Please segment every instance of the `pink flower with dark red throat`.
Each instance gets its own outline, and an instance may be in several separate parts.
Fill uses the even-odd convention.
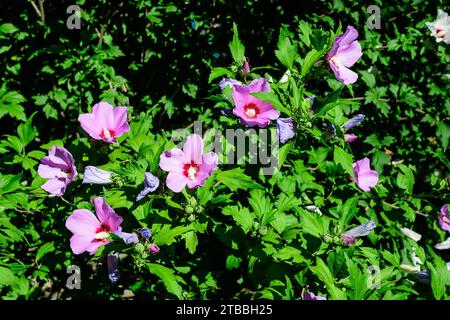
[[[358,75],[350,69],[362,55],[361,47],[358,41],[356,41],[358,34],[357,30],[353,26],[348,26],[345,33],[334,40],[334,43],[330,51],[328,52],[327,57],[329,64],[337,79],[347,85],[351,84],[357,81]]]
[[[91,113],[81,114],[78,119],[83,130],[87,132],[91,137],[97,140],[102,140],[108,143],[116,143],[116,138],[129,131],[130,127],[127,121],[127,107],[115,107],[115,108],[106,102],[101,102],[93,106]]]
[[[162,153],[160,157],[160,161],[159,165],[161,169],[169,172],[166,182],[167,187],[175,192],[180,192],[186,185],[191,189],[199,186],[203,186],[206,180],[216,168],[218,163],[218,157],[216,153],[212,152],[204,153],[204,146],[203,139],[197,134],[192,134],[187,137],[182,150],[177,148]]]
[[[270,87],[267,81],[263,78],[258,79],[254,80],[249,85],[239,85],[235,84],[232,96],[235,106],[233,110],[233,113],[240,118],[240,122],[250,127],[257,126],[264,129],[271,121],[277,119],[280,115],[280,111],[276,110],[275,109],[272,104],[262,101],[249,93],[260,92],[270,92]]]
[[[93,199],[96,215],[86,209],[75,210],[68,218],[65,225],[73,234],[70,240],[70,245],[74,254],[80,254],[86,251],[92,255],[102,246],[107,245],[110,241],[108,240],[111,233],[121,233],[121,225],[123,218],[116,214],[112,208],[106,203],[102,197],[97,198]]]
[[[75,178],[77,174],[77,171],[75,166],[73,157],[70,152],[64,148],[55,145],[49,150],[48,155],[42,159],[38,168],[38,174],[43,178],[49,180],[41,186],[44,190],[48,192],[53,196],[61,196],[64,194],[67,187]]]
[[[366,192],[369,192],[371,188],[375,186],[378,182],[379,177],[376,171],[370,169],[370,161],[367,157],[353,163],[353,166],[355,177],[353,180],[357,185],[361,189]]]
[[[450,232],[450,216],[448,212],[448,204],[445,204],[445,205],[441,207],[440,212],[438,219],[439,224],[442,229],[447,231]]]

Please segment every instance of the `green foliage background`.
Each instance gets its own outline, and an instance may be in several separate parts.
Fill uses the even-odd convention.
[[[129,289],[139,299],[189,299],[242,298],[299,299],[303,288],[333,299],[449,299],[450,277],[443,262],[450,261],[449,251],[437,251],[432,247],[449,236],[436,223],[440,207],[449,201],[450,45],[435,43],[424,23],[435,20],[437,8],[450,11],[447,1],[403,0],[371,1],[381,7],[381,29],[368,30],[366,23],[369,15],[361,1],[221,1],[77,1],[82,9],[81,31],[66,28],[68,2],[45,0],[40,16],[29,2],[22,0],[0,4],[0,25],[0,294],[3,299],[80,298],[118,299]],[[350,146],[355,160],[368,156],[381,178],[375,191],[367,195],[355,187],[337,162],[335,145],[323,143],[320,132],[312,140],[302,133],[290,147],[283,169],[272,177],[259,176],[257,168],[223,166],[207,184],[189,196],[160,194],[138,204],[133,200],[142,186],[145,171],[157,172],[160,152],[174,146],[170,139],[173,129],[189,127],[195,119],[203,121],[204,127],[226,128],[237,125],[219,114],[221,109],[232,107],[221,95],[212,68],[221,67],[236,72],[228,45],[233,35],[233,22],[239,27],[239,35],[252,68],[271,66],[254,72],[279,80],[287,69],[282,54],[290,47],[278,41],[280,33],[296,46],[301,66],[314,44],[308,45],[304,35],[320,40],[320,33],[310,29],[333,31],[351,24],[359,31],[364,55],[353,68],[361,78],[350,88],[342,88],[324,61],[313,66],[304,82],[307,93],[317,95],[317,104],[322,107],[339,90],[343,99],[320,120],[340,124],[357,112],[367,116],[363,124],[352,131],[360,138]],[[117,286],[109,284],[103,255],[73,255],[69,247],[70,232],[63,226],[66,218],[76,208],[91,208],[88,198],[102,195],[125,220],[127,229],[151,226],[161,253],[143,260],[130,251],[120,262],[122,277]],[[127,177],[129,182],[123,187],[82,186],[79,179],[71,185],[63,199],[49,198],[36,171],[39,162],[53,144],[64,145],[75,157],[79,173],[87,165],[97,165]],[[132,131],[120,139],[118,147],[99,149],[90,143],[76,120],[79,114],[88,112],[98,100],[128,106]],[[323,235],[339,233],[371,218],[379,228],[350,248],[321,240]],[[400,264],[410,264],[413,250],[432,274],[431,285],[422,285],[400,268]],[[66,267],[80,265],[82,277],[81,290],[68,290]],[[192,223],[183,211],[193,195],[203,210]],[[367,289],[369,265],[380,269],[381,285],[378,289]],[[404,226],[424,235],[418,244],[399,231]],[[321,208],[322,217],[305,209],[312,204]]]

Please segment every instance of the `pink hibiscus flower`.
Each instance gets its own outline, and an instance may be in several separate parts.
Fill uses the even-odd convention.
[[[55,145],[49,150],[48,155],[42,159],[38,168],[38,174],[43,178],[49,180],[41,187],[48,192],[53,196],[61,196],[64,194],[67,187],[75,178],[78,173],[74,164],[74,159],[70,152],[64,148]]]
[[[127,121],[127,107],[115,107],[115,108],[106,102],[101,102],[94,105],[91,113],[81,114],[78,119],[83,130],[87,132],[91,137],[97,140],[102,140],[108,143],[116,143],[116,138],[129,131],[130,127]]]
[[[355,177],[353,180],[357,185],[361,189],[366,192],[369,192],[371,188],[375,186],[378,182],[379,177],[376,171],[370,169],[370,161],[367,157],[363,159],[355,162],[353,166]]]
[[[123,218],[116,214],[112,208],[106,203],[102,197],[97,198],[93,199],[96,215],[86,209],[75,210],[68,218],[65,225],[73,234],[70,240],[70,245],[74,254],[80,254],[86,251],[92,255],[98,250],[100,246],[107,245],[109,242],[110,233],[121,233],[121,225]]]
[[[253,80],[249,85],[244,85],[234,84],[232,96],[235,106],[232,112],[241,119],[240,122],[250,127],[257,125],[258,127],[263,128],[267,126],[270,122],[270,120],[276,120],[280,115],[280,111],[274,109],[273,105],[267,102],[262,101],[250,94],[254,92],[270,92],[270,87],[267,81],[263,78]]]
[[[361,47],[358,41],[354,41],[358,38],[358,31],[352,26],[348,26],[345,33],[334,40],[334,43],[330,51],[328,52],[327,57],[329,64],[337,79],[347,85],[357,82],[358,75],[350,69],[362,55]]]
[[[163,152],[160,157],[160,161],[159,165],[161,169],[169,172],[166,182],[167,187],[175,192],[179,192],[187,185],[190,189],[204,185],[206,179],[211,175],[212,171],[216,169],[218,162],[218,157],[216,153],[212,152],[203,154],[204,145],[203,140],[198,134],[192,134],[187,137],[182,150],[174,147],[172,150]]]

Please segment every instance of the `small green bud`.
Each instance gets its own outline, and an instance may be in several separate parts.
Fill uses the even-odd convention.
[[[203,212],[204,212],[204,208],[201,206],[196,206],[195,211],[195,212],[199,214]]]
[[[137,243],[134,247],[134,248],[136,251],[137,252],[141,254],[144,252],[145,252],[145,246],[141,243]]]
[[[189,215],[188,220],[192,222],[196,220],[196,216],[194,214],[190,214],[192,215]]]
[[[260,227],[258,231],[260,235],[264,236],[265,235],[266,235],[268,230],[267,226],[263,226],[261,227]]]
[[[189,205],[188,204],[185,208],[185,212],[188,214],[193,214],[195,210],[195,208],[193,206]]]
[[[190,197],[189,201],[189,205],[194,206],[198,205],[197,204],[197,201],[195,197]]]

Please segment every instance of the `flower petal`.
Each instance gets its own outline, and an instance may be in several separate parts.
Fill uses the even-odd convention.
[[[175,192],[179,192],[186,186],[187,180],[189,180],[183,173],[179,172],[170,172],[167,177],[166,184],[168,188]]]
[[[99,197],[93,199],[95,210],[98,218],[101,223],[109,227],[111,232],[121,231],[120,225],[124,219],[116,214],[114,210],[106,203],[103,197]]]

